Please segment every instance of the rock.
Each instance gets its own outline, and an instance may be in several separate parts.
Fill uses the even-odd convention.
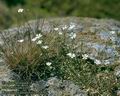
[[[53,77],[49,78],[46,82],[45,84],[45,81],[40,81],[41,83],[38,82],[34,83],[34,90],[32,87],[32,90],[37,91],[44,91],[40,89],[48,90],[47,91],[48,95],[46,96],[87,96],[85,92],[82,90],[76,85],[71,81],[66,80],[62,80],[64,81],[57,79],[56,77]],[[33,84],[32,85],[33,87]]]
[[[40,81],[36,81],[38,82],[32,83],[32,86],[31,84],[30,89],[36,92],[37,90],[38,92],[44,90],[46,87],[46,82],[43,80]]]
[[[117,90],[117,96],[120,96],[120,90]]]
[[[10,80],[11,76],[11,71],[9,70],[7,65],[5,65],[5,63],[1,58],[0,61],[0,87],[3,81],[8,82]]]

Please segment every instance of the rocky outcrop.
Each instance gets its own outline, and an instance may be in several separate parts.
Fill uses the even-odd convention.
[[[52,32],[50,31],[61,32],[65,32],[72,33],[73,36],[74,32],[76,34],[75,47],[77,52],[88,54],[88,56],[92,59],[99,61],[98,65],[99,64],[105,64],[107,65],[116,63],[120,63],[120,22],[113,20],[101,19],[87,18],[70,17],[66,18],[52,18],[46,19],[34,20],[30,21],[19,27],[9,28],[11,29],[3,30],[2,32],[6,37],[13,36],[19,33],[20,34],[28,31],[36,33],[35,32],[35,30],[38,29],[45,33]],[[67,81],[61,81],[55,78],[51,78],[46,82],[44,82],[44,86],[42,87],[46,87],[46,83],[48,88],[47,90],[49,94],[49,96],[61,96],[57,94],[62,94],[63,91],[65,91],[72,96],[87,96],[85,95],[81,95],[81,94],[85,93],[81,91],[78,86],[77,86],[71,82]],[[4,63],[0,64],[0,82],[5,78],[4,80],[8,80],[6,79],[9,78],[10,75],[5,75],[11,73]],[[41,90],[39,85],[38,82],[37,82],[30,86],[35,86],[36,91],[37,90]],[[1,38],[0,40],[0,44],[3,44],[3,42]],[[56,82],[58,84],[53,84]],[[36,86],[36,85],[39,87],[38,89]],[[4,68],[7,68],[7,69],[4,70]],[[5,70],[7,70],[9,71],[5,71]],[[33,89],[32,89],[33,91],[35,90]]]
[[[35,91],[41,92],[42,90],[42,93],[44,89],[45,90],[47,91],[45,93],[49,94],[46,96],[87,96],[85,92],[78,87],[80,86],[75,85],[72,81],[64,80],[63,81],[56,78],[56,77],[52,77],[50,78],[46,81],[41,81],[33,83],[30,87],[31,87],[31,90],[37,92]]]

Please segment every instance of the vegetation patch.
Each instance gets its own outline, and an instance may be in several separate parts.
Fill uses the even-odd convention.
[[[76,33],[69,33],[64,26],[60,32],[56,26],[53,31],[49,32],[42,32],[42,31],[38,29],[34,32],[33,32],[30,27],[26,32],[22,33],[18,32],[17,34],[10,36],[9,37],[1,33],[3,42],[4,42],[0,47],[3,54],[2,56],[4,59],[6,63],[12,71],[13,73],[17,74],[19,78],[15,78],[13,77],[16,82],[20,81],[24,82],[26,81],[30,83],[30,84],[33,82],[42,80],[46,80],[51,77],[56,77],[60,79],[61,80],[70,80],[74,82],[75,84],[79,85],[81,89],[87,92],[88,96],[114,96],[117,94],[117,90],[119,87],[119,79],[120,78],[115,75],[115,68],[120,65],[118,64],[113,64],[109,65],[99,64],[101,62],[97,60],[93,60],[89,55],[89,54],[82,52],[81,53],[76,51],[75,43],[74,42],[78,36]],[[81,50],[82,48],[82,44],[79,49]]]

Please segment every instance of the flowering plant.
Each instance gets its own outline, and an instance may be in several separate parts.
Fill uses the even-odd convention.
[[[59,28],[55,27],[53,31],[48,33],[47,34],[38,29],[37,29],[35,33],[30,30],[25,31],[27,32],[16,34],[14,35],[9,37],[2,34],[4,43],[0,47],[3,54],[3,57],[11,70],[19,76],[19,80],[28,81],[32,82],[33,81],[38,81],[42,79],[48,79],[49,77],[53,77],[55,76],[61,79],[64,79],[71,80],[77,84],[81,86],[81,88],[85,90],[90,94],[94,94],[97,96],[104,94],[104,91],[111,96],[113,88],[117,86],[117,83],[116,78],[113,74],[114,68],[116,67],[110,66],[105,66],[101,65],[101,61],[96,59],[97,60],[91,59],[90,54],[77,52],[75,46],[74,42],[78,36],[77,33],[70,33],[66,31],[68,27],[69,31],[76,26],[72,25],[71,24],[70,29],[67,25],[62,28],[62,33],[59,29]],[[107,89],[104,88],[109,88]],[[94,95],[89,95],[92,96]]]

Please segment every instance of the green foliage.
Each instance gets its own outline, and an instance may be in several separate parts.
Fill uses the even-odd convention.
[[[11,21],[11,16],[8,9],[6,5],[0,1],[0,29],[8,28],[11,24],[12,22],[11,23],[12,19]]]
[[[15,6],[19,4],[24,5],[25,4],[25,0],[10,0],[12,1],[8,0],[4,0],[8,6]]]
[[[120,20],[120,15],[119,11],[120,7],[120,1],[118,0],[74,0],[76,1],[68,0],[48,0],[50,1],[42,0],[14,0],[8,1],[10,0],[5,0],[8,6],[12,6],[13,7],[8,7],[8,9],[11,9],[7,12],[4,13],[6,14],[5,18],[4,15],[0,21],[4,22],[2,20],[6,20],[6,16],[10,16],[9,20],[12,22],[12,25],[17,23],[16,22],[15,18],[17,17],[17,9],[19,9],[21,7],[25,9],[26,10],[28,10],[33,13],[31,14],[26,14],[26,18],[27,17],[31,19],[36,19],[35,14],[39,17],[52,17],[57,16],[61,17],[66,16],[74,16],[87,17],[104,18],[111,18],[115,19]],[[11,23],[9,23],[5,21],[4,21],[5,26],[9,27],[10,25],[11,27]],[[18,21],[21,21],[21,18],[18,17]]]
[[[88,92],[88,96],[101,96],[101,95],[105,96],[109,95],[107,96],[112,96],[116,94],[115,91],[116,89],[114,88],[117,88],[117,84],[118,84],[116,80],[117,79],[115,75],[114,74],[114,70],[110,70],[113,69],[113,65],[111,69],[110,66],[105,66],[101,65],[99,66],[95,64],[90,62],[89,59],[85,60],[80,59],[80,61],[78,58],[74,61],[69,60],[69,63],[67,63],[68,65],[66,67],[66,74],[67,78],[75,82],[76,84],[81,86],[81,89],[83,89],[87,91]]]

